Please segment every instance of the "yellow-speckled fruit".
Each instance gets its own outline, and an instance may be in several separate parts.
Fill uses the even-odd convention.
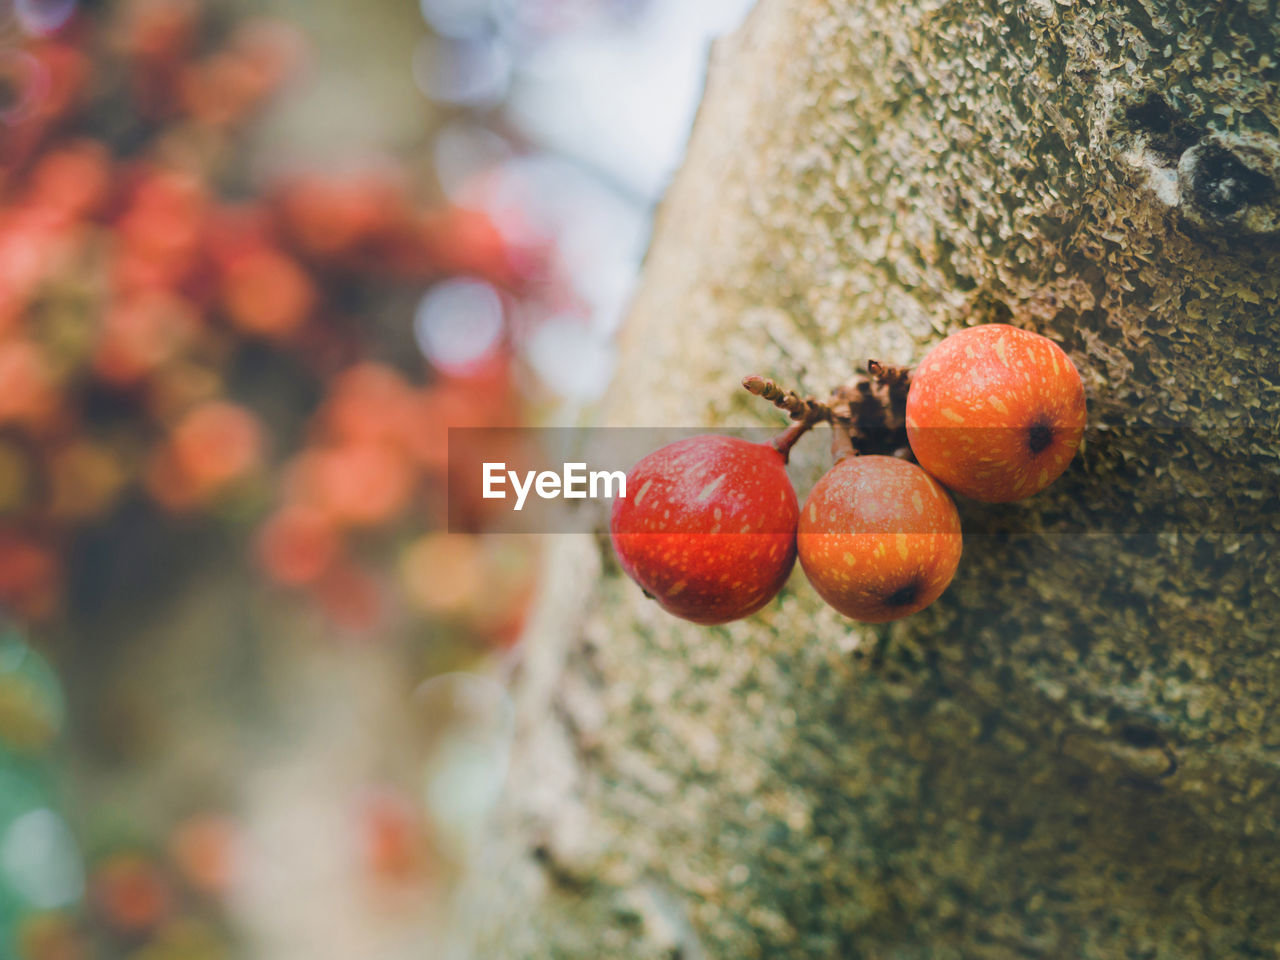
[[[816,483],[801,512],[797,539],[800,562],[811,584],[830,605],[846,616],[865,622],[888,622],[918,612],[933,603],[949,585],[958,567],[963,542],[958,513],[948,493],[921,468],[907,461],[887,456],[846,457]]]
[[[1006,502],[1026,498],[1045,488],[1063,473],[1078,448],[1087,419],[1083,382],[1073,362],[1056,343],[1038,334],[1003,324],[989,324],[958,331],[935,346],[913,372],[906,408],[906,427],[911,448],[921,466],[951,489],[983,502]]]

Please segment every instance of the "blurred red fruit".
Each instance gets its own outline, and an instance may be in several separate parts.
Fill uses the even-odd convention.
[[[25,339],[0,340],[0,425],[17,424],[33,427],[45,422],[57,407],[56,383],[43,354],[36,345]]]
[[[199,25],[200,9],[197,0],[129,0],[125,5],[120,31],[120,45],[126,54],[136,60],[151,63],[165,61],[176,61],[185,57],[194,43]]]
[[[446,210],[428,214],[423,221],[422,229],[424,246],[431,260],[441,272],[452,274],[466,274],[482,277],[503,285],[511,285],[516,278],[508,252],[506,241],[489,216],[483,212],[454,207]]]
[[[379,625],[383,612],[383,604],[378,585],[372,576],[352,564],[337,563],[311,589],[326,617],[337,627],[355,633],[369,633]]]
[[[114,305],[105,315],[93,359],[94,370],[103,381],[119,387],[134,386],[158,368],[170,362],[195,340],[199,321],[188,302],[162,290],[147,290],[134,295]]]
[[[130,61],[134,97],[141,112],[153,118],[163,117],[172,112],[175,106],[176,80],[181,65],[186,59],[196,41],[200,18],[200,6],[197,0],[130,0],[125,7],[119,33],[119,48]]]
[[[365,799],[359,813],[362,854],[366,869],[378,880],[396,883],[411,880],[421,871],[424,859],[422,819],[409,799],[400,793],[389,790],[379,790]]]
[[[122,933],[135,934],[152,929],[164,919],[171,909],[171,895],[168,883],[156,864],[141,855],[123,853],[112,855],[99,864],[90,876],[90,891],[92,900],[106,922],[113,928]]]
[[[179,95],[183,110],[197,122],[215,128],[226,128],[242,122],[273,90],[283,75],[283,67],[271,63],[266,56],[270,51],[263,51],[263,56],[250,56],[248,52],[230,49],[217,52],[202,62],[183,66],[179,80]]]
[[[52,548],[34,538],[12,531],[0,529],[0,607],[28,620],[38,620],[47,617],[54,609],[60,584],[59,562]]]
[[[307,319],[315,305],[316,294],[311,280],[293,260],[271,249],[264,248],[236,257],[226,266],[223,284],[223,303],[233,324],[245,334],[266,337],[286,337],[296,331]]]
[[[321,451],[316,462],[318,487],[322,502],[329,515],[340,525],[373,526],[389,521],[401,513],[407,505],[412,491],[413,476],[404,458],[394,450],[382,444],[363,442],[353,442]]]
[[[30,301],[57,263],[59,248],[66,236],[65,226],[29,209],[19,208],[10,211],[7,217],[0,211],[0,335],[16,327]]]
[[[245,409],[234,404],[220,401],[204,404],[187,415],[172,434],[172,446],[178,466],[189,476],[196,479],[203,488],[213,490],[245,475],[258,464],[263,453],[264,441],[262,430],[257,419]]]
[[[334,381],[322,415],[323,424],[334,438],[343,441],[366,441],[396,443],[403,439],[407,419],[413,416],[413,390],[396,370],[381,364],[366,362],[356,365],[343,372]]]
[[[170,858],[186,883],[199,892],[212,896],[222,896],[227,893],[235,879],[239,831],[236,823],[228,817],[216,814],[197,814],[180,823],[173,832],[169,844]]]
[[[167,445],[155,453],[146,475],[148,489],[161,505],[173,510],[182,511],[207,501],[232,482],[246,476],[259,462],[263,453],[264,440],[261,427],[254,416],[239,406],[223,401],[213,401],[202,405],[187,414],[174,430]]]
[[[418,612],[433,616],[462,614],[474,608],[486,588],[486,566],[479,538],[464,534],[433,533],[422,537],[407,547],[401,555],[400,570],[402,585],[410,603]]]
[[[275,582],[288,586],[299,586],[314,582],[331,566],[339,555],[341,547],[340,537],[330,521],[323,513],[305,506],[290,505],[281,509],[265,522],[258,533],[257,544],[257,556],[263,568]]]
[[[209,200],[205,187],[195,176],[174,171],[155,171],[144,173],[134,192],[129,205],[117,223],[117,237],[121,248],[116,267],[117,282],[125,289],[160,286],[175,287],[187,280],[195,265],[203,243]]]
[[[313,257],[326,260],[353,256],[367,249],[394,227],[408,203],[400,183],[374,173],[351,179],[306,175],[297,177],[282,187],[275,203],[284,232],[303,252]]]
[[[100,212],[110,190],[111,160],[104,146],[96,141],[82,140],[61,147],[43,156],[33,169],[27,192],[26,202],[36,209],[41,217],[59,225],[77,221]]]

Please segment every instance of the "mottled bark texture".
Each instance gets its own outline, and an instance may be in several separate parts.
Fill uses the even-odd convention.
[[[1280,16],[1275,2],[763,0],[744,28],[717,48],[689,158],[663,205],[607,421],[642,426],[777,422],[777,414],[736,387],[752,371],[819,393],[870,357],[910,364],[949,329],[974,322],[1009,321],[1051,335],[1072,354],[1087,381],[1093,434],[1065,478],[1025,505],[961,509],[970,534],[955,585],[931,611],[888,628],[859,627],[823,607],[798,571],[780,601],[749,621],[709,630],[674,622],[617,573],[604,541],[553,543],[548,591],[518,684],[524,724],[498,838],[474,873],[479,957],[1209,958],[1275,956],[1280,947],[1280,567],[1276,559],[1277,421],[1280,409]],[[810,438],[794,475],[802,498],[821,468],[824,442]]]

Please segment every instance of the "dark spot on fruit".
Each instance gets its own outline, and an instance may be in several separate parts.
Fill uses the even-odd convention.
[[[1261,202],[1273,192],[1275,187],[1270,178],[1246,166],[1230,151],[1216,144],[1206,144],[1198,148],[1198,155],[1191,181],[1194,200],[1206,213],[1218,218],[1232,217],[1251,204]]]
[[[652,600],[656,599],[654,595],[646,589],[642,587],[641,590],[642,594],[648,599]]]
[[[885,600],[886,606],[893,607],[909,606],[915,602],[919,593],[919,583],[912,582],[889,595]]]
[[[1054,434],[1051,426],[1045,423],[1037,423],[1030,428],[1028,436],[1028,448],[1032,454],[1038,454],[1047,448],[1052,443]]]

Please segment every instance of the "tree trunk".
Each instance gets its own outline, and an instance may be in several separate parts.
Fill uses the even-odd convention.
[[[798,571],[780,600],[752,619],[710,630],[673,621],[618,572],[604,540],[554,539],[548,585],[516,688],[523,723],[495,840],[474,872],[469,898],[480,957],[932,958],[1272,956],[1280,943],[1280,637],[1277,493],[1280,393],[1280,19],[1276,2],[979,0],[762,0],[744,28],[718,46],[688,160],[664,203],[606,422],[647,426],[778,422],[736,384],[752,371],[821,393],[871,358],[911,365],[947,331],[971,322],[1012,322],[1062,342],[1086,378],[1092,433],[1066,477],[1032,501],[995,509],[964,502],[965,554],[955,584],[931,610],[887,628],[862,627],[825,608]],[[822,469],[823,441],[793,471],[801,499]]]

